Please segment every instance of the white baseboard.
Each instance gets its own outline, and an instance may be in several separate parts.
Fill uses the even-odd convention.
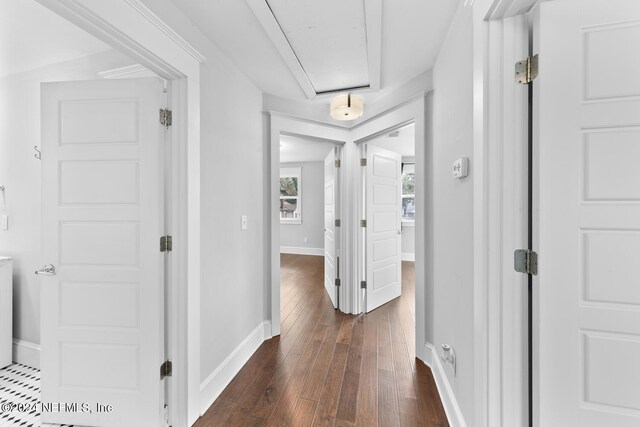
[[[291,254],[307,255],[324,256],[324,248],[318,248],[298,247],[280,246],[280,253]]]
[[[271,330],[271,322],[263,322],[258,325],[208,377],[201,383],[200,390],[200,414],[204,414],[235,376],[263,342],[268,333],[270,338]]]
[[[40,369],[40,360],[41,346],[30,342],[17,339],[13,339],[13,362],[17,363],[38,369]]]
[[[401,253],[401,260],[404,261],[411,261],[415,262],[415,253]]]
[[[465,427],[467,426],[452,388],[446,375],[439,356],[434,347],[430,343],[425,343],[425,352],[427,356],[424,361],[431,368],[444,409],[451,427]]]
[[[272,325],[271,321],[265,321],[264,323],[263,321],[264,331],[264,341],[273,337],[272,332]]]

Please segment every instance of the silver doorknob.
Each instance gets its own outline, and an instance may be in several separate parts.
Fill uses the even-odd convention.
[[[43,275],[52,276],[56,274],[56,270],[54,265],[50,264],[46,264],[48,265],[43,266],[43,268],[35,272],[36,275]]]

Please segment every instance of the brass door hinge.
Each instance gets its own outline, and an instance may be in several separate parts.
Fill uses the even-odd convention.
[[[534,251],[526,249],[519,249],[514,252],[514,267],[515,271],[527,274],[537,275],[538,271],[538,254]]]
[[[161,365],[160,370],[160,379],[162,380],[167,377],[171,377],[172,375],[172,362],[168,360]]]
[[[171,252],[172,250],[172,236],[170,235],[165,235],[160,238],[160,252]]]
[[[532,57],[529,57],[523,60],[519,61],[515,64],[515,79],[516,83],[521,84],[528,84],[532,82],[538,75],[538,56],[537,54]]]

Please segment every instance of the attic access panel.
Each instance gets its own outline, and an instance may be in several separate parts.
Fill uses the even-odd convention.
[[[382,0],[354,0],[345,5],[336,0],[321,1],[322,7],[308,0],[246,0],[253,12],[307,97],[312,99],[319,95],[363,89],[378,90],[380,86],[382,35]]]
[[[369,81],[365,8],[364,1],[325,0],[321,2],[310,0],[267,0],[267,4],[310,81],[316,93],[329,92],[347,88],[368,87]]]

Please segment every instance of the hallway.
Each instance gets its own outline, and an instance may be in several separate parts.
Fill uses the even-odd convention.
[[[430,369],[415,359],[413,278],[414,262],[403,262],[403,296],[366,315],[357,317],[343,314],[333,309],[323,286],[323,256],[281,255],[282,269],[281,299],[282,329],[281,336],[265,341],[194,427],[269,425],[276,426],[399,426],[449,426]]]

